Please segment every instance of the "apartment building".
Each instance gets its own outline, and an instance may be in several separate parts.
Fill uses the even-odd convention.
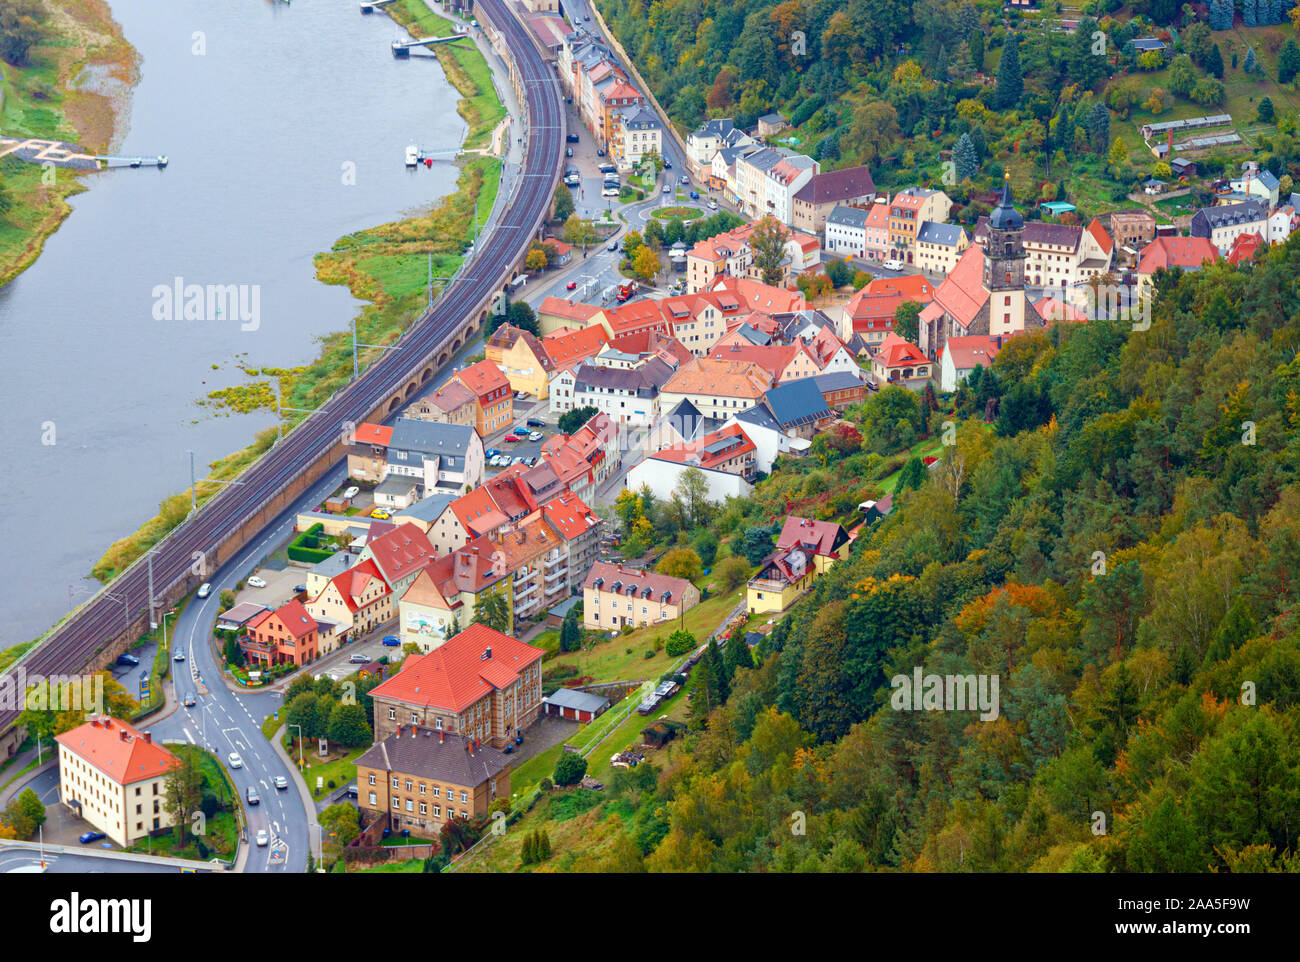
[[[583,584],[584,610],[584,626],[593,629],[616,630],[625,625],[636,627],[672,622],[700,602],[699,590],[689,581],[648,571],[605,562],[597,562],[592,567]]]
[[[914,262],[916,237],[923,221],[946,222],[951,210],[952,202],[944,192],[913,186],[900,191],[889,203],[889,242],[890,256],[909,264]]]
[[[501,369],[487,359],[452,374],[450,380],[462,385],[475,395],[475,429],[481,437],[486,437],[507,427],[513,422],[513,393],[508,379]]]
[[[544,651],[482,624],[472,624],[428,654],[408,654],[401,671],[372,690],[376,739],[383,739],[396,732],[398,726],[411,724],[457,734],[500,749],[508,744],[539,717],[541,698],[541,663]]]
[[[767,171],[766,215],[774,217],[783,224],[792,225],[794,217],[793,210],[795,197],[819,171],[819,164],[813,159],[804,155],[795,154],[784,158]]]
[[[867,259],[867,220],[871,212],[869,209],[839,205],[835,207],[826,217],[823,225],[824,235],[824,246],[827,253],[846,259],[852,258]]]
[[[305,665],[319,656],[319,626],[302,603],[295,599],[277,609],[264,611],[246,624],[239,644],[249,663],[265,667],[281,664]]]
[[[1025,222],[1021,239],[1024,255],[1024,280],[1026,285],[1037,287],[1072,287],[1101,276],[1109,271],[1113,243],[1095,219],[1089,227],[1033,221]],[[982,246],[987,246],[988,218],[981,217],[976,225],[975,241]]]
[[[400,417],[390,430],[382,477],[386,480],[395,477],[406,477],[419,483],[420,497],[436,493],[458,493],[481,483],[484,475],[485,457],[481,439],[475,428],[465,425]],[[375,501],[383,503],[378,492]],[[405,508],[409,504],[401,504],[394,507]]]
[[[864,165],[828,172],[816,173],[805,182],[793,196],[790,223],[794,228],[819,236],[825,228],[832,211],[839,207],[864,208],[871,206],[875,195],[875,186],[868,168]]]
[[[682,366],[667,382],[660,393],[660,408],[667,410],[687,399],[702,415],[720,420],[757,404],[774,381],[772,376],[757,363],[698,358]]]
[[[327,622],[335,626],[333,637],[336,644],[348,639],[360,637],[392,619],[394,615],[393,593],[373,561],[367,560],[358,563],[330,579],[317,595],[309,600],[305,606],[309,615],[318,622]]]
[[[488,817],[491,804],[499,798],[510,798],[511,756],[466,736],[424,726],[406,724],[397,726],[392,734],[379,741],[357,759],[357,805],[367,826],[380,819],[391,832],[407,831],[420,838],[437,839],[444,825],[454,818],[468,820]]]
[[[59,798],[63,805],[106,835],[117,845],[127,848],[137,839],[171,827],[175,822],[165,809],[165,781],[169,773],[181,767],[181,762],[173,753],[154,741],[150,733],[142,732],[126,722],[100,714],[74,728],[54,736],[58,745],[59,775]]]
[[[736,127],[730,118],[718,118],[705,122],[701,127],[687,135],[686,141],[688,164],[696,177],[701,178],[711,171],[715,155],[723,149],[756,146],[756,141],[743,131]]]
[[[946,275],[953,269],[970,242],[965,230],[959,225],[926,221],[919,226],[915,242],[915,265],[920,269],[930,273]]]
[[[730,497],[747,497],[751,492],[756,473],[756,447],[737,422],[692,440],[667,446],[648,456],[628,472],[626,487],[630,490],[640,490],[644,484],[658,499],[671,500],[683,474],[688,470],[697,470],[704,476],[708,500],[719,503]]]
[[[403,416],[414,419],[474,427],[476,422],[476,406],[474,394],[461,384],[449,381],[430,394],[413,402],[403,410]]]
[[[546,399],[549,381],[554,372],[554,365],[541,340],[529,332],[509,324],[503,324],[495,330],[487,342],[485,349],[486,360],[495,365],[504,373],[513,391],[530,395],[539,399]]]
[[[1190,237],[1208,239],[1222,256],[1226,256],[1239,236],[1258,232],[1265,241],[1270,241],[1269,209],[1265,203],[1254,200],[1223,206],[1204,208],[1193,215],[1190,227]]]
[[[634,106],[613,113],[613,154],[616,164],[624,170],[638,166],[648,153],[663,157],[663,134],[662,125],[654,111],[644,106]]]

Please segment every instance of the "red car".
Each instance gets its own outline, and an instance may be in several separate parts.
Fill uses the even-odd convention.
[[[525,439],[512,433],[504,436],[503,440],[506,442],[518,442]]]
[[[577,286],[576,281],[571,281],[566,285],[566,289],[570,291],[575,290]]]

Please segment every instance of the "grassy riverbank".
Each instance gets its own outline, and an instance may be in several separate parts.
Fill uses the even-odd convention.
[[[346,285],[353,295],[366,302],[355,322],[359,342],[383,346],[395,341],[425,307],[428,257],[432,253],[434,276],[451,276],[459,266],[473,234],[476,213],[480,225],[488,219],[499,189],[502,165],[495,156],[470,156],[462,161],[456,191],[417,216],[346,235],[314,259],[319,281]],[[315,409],[349,381],[352,367],[350,330],[322,337],[318,359],[303,367],[248,369],[248,382],[212,392],[201,403],[209,412],[275,410],[275,382],[279,380],[285,408]],[[493,130],[505,115],[483,55],[467,39],[462,50],[445,44],[437,48],[448,78],[460,96],[458,111],[470,127],[465,146],[490,144]],[[176,494],[161,502],[159,514],[132,534],[114,543],[91,571],[102,583],[110,580],[184,519],[189,507],[189,494]],[[228,481],[269,449],[277,433],[274,428],[259,433],[252,445],[212,465],[207,476]],[[453,27],[418,0],[401,0],[394,12],[400,23],[404,15],[423,35],[449,35]],[[199,484],[199,500],[212,496],[220,486]],[[362,366],[378,358],[378,349],[361,349]],[[306,415],[284,415],[290,425]]]
[[[136,52],[125,40],[104,0],[44,0],[48,13],[43,28],[43,42],[30,50],[25,65],[0,64],[0,87],[3,97],[0,128],[6,136],[66,140],[96,153],[108,150],[129,89],[136,76]],[[0,215],[0,287],[34,263],[47,239],[71,212],[67,199],[85,189],[84,176],[59,168],[46,169],[8,157],[0,163],[8,209]]]

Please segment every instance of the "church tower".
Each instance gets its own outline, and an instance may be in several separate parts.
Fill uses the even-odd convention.
[[[1012,204],[1008,176],[1005,180],[999,204],[993,211],[988,220],[988,236],[984,254],[983,286],[989,295],[987,303],[988,321],[987,333],[993,336],[1003,336],[1025,330],[1027,319],[1027,299],[1025,293],[1025,253],[1023,243],[1024,222],[1022,217]]]
[[[1024,269],[1026,256],[1023,245],[1024,220],[1012,204],[1007,174],[998,206],[993,211],[988,221],[988,237],[985,251],[984,286],[990,293],[1001,291],[1024,291]]]

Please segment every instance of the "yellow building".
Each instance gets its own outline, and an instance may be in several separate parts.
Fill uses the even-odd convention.
[[[486,359],[500,368],[507,378],[513,391],[529,395],[541,400],[547,398],[549,380],[555,371],[549,355],[538,339],[529,332],[505,323],[493,333],[486,345]]]
[[[747,609],[749,613],[784,613],[813,583],[818,577],[848,555],[850,539],[843,527],[839,524],[792,516],[787,518],[775,549],[762,563],[757,573],[749,582],[747,588]]]
[[[63,804],[123,848],[128,847],[137,839],[172,826],[174,822],[165,809],[165,778],[182,764],[172,752],[154,742],[150,733],[144,733],[124,722],[107,716],[96,716],[76,728],[55,736],[59,747],[60,798]]]

